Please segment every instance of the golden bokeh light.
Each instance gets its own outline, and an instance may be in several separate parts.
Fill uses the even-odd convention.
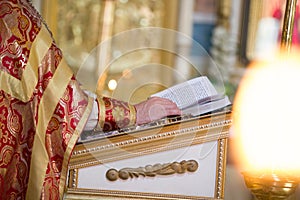
[[[109,90],[115,90],[117,86],[118,85],[116,80],[115,79],[111,79],[108,83],[108,86]]]

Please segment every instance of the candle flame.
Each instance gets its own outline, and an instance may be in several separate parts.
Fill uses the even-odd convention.
[[[250,65],[238,89],[233,105],[233,125],[236,155],[241,168],[249,170],[249,169],[258,171],[271,170],[275,170],[296,173],[300,173],[300,161],[299,157],[300,149],[300,59],[300,53],[287,55],[283,54],[278,55],[271,59],[254,62]]]

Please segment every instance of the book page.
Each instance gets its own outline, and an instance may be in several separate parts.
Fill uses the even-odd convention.
[[[169,99],[176,103],[179,108],[182,109],[190,106],[194,104],[196,104],[202,100],[205,100],[205,98],[218,95],[217,91],[216,90],[212,84],[206,76],[201,76],[182,83],[178,84],[160,92],[153,95],[151,96],[156,96]]]
[[[191,114],[192,116],[196,116],[214,111],[225,107],[231,105],[231,103],[227,96],[223,96],[223,98],[213,101],[208,102],[204,104],[196,104],[192,106],[188,107],[184,109],[182,109],[182,113],[185,114]]]

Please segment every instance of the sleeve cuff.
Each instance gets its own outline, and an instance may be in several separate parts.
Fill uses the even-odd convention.
[[[100,130],[107,131],[114,130],[130,126],[135,125],[136,121],[136,110],[134,106],[129,104],[129,103],[110,98],[106,97],[98,96],[96,99],[98,105],[99,111],[98,118],[98,122],[96,127],[95,130]]]

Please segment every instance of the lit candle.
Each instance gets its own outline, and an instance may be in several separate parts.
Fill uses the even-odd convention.
[[[300,160],[299,156],[300,150],[300,52],[296,54],[292,54],[287,55],[279,54],[268,60],[253,62],[248,68],[239,86],[233,105],[233,123],[234,137],[236,141],[235,146],[235,152],[240,167],[243,171],[276,173],[291,176],[300,176]]]

